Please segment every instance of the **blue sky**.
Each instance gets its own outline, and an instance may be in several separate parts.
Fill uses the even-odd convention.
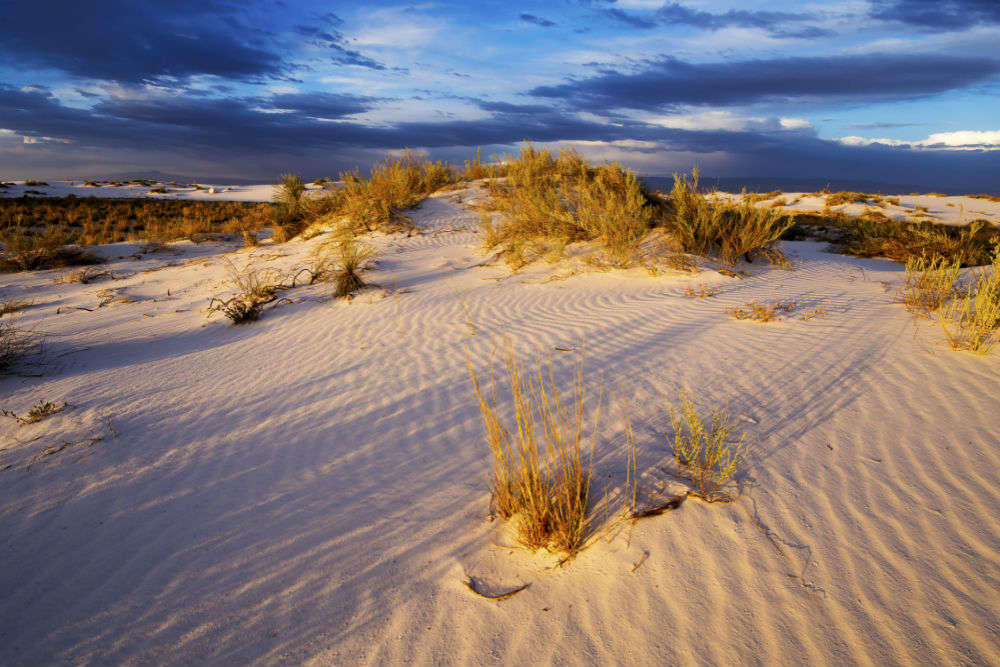
[[[786,176],[1000,189],[1000,0],[852,0],[833,2],[736,2],[732,0],[554,0],[550,2],[346,2],[199,0],[29,3],[0,1],[0,177],[98,177],[157,171],[193,176],[267,179],[291,169],[309,176],[330,175],[408,146],[434,157],[462,160],[481,145],[487,154],[515,151],[519,140],[576,147],[595,160],[618,160],[647,174],[663,175],[697,165],[708,174],[733,177]]]

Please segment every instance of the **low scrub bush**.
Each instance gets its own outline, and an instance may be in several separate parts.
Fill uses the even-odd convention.
[[[736,202],[727,202],[711,198],[698,191],[698,171],[694,170],[691,178],[675,174],[673,189],[667,199],[670,210],[663,224],[685,252],[706,256],[717,255],[723,264],[733,266],[741,257],[751,261],[755,255],[784,266],[788,262],[775,246],[778,240],[794,223],[795,218],[772,209],[757,207],[746,199]]]
[[[258,319],[262,307],[277,298],[277,292],[285,287],[282,283],[282,277],[276,269],[246,267],[240,270],[232,261],[227,259],[227,268],[230,278],[230,282],[235,288],[235,294],[227,299],[212,297],[208,308],[209,312],[221,312],[235,324],[242,324]]]
[[[501,213],[500,222],[490,222],[488,244],[499,245],[516,254],[519,246],[534,240],[557,240],[563,243],[581,240],[600,241],[614,265],[627,267],[652,222],[654,207],[635,174],[617,164],[590,166],[576,151],[564,150],[556,157],[547,150],[537,150],[527,143],[517,158],[505,160],[506,178],[502,181],[492,181],[490,188],[493,208]]]
[[[849,234],[844,244],[844,250],[849,254],[865,257],[886,257],[903,263],[913,257],[925,257],[929,260],[941,259],[950,263],[956,261],[962,266],[978,266],[990,263],[993,244],[1000,240],[1000,230],[988,227],[981,222],[974,222],[965,227],[958,227],[928,222],[906,222],[886,219],[877,221],[873,220],[857,219],[846,224]]]
[[[491,366],[489,387],[484,394],[470,363],[469,370],[484,422],[487,442],[493,457],[491,488],[493,509],[502,519],[515,521],[518,537],[525,546],[533,549],[544,548],[572,556],[581,549],[590,527],[589,508],[590,504],[592,444],[588,449],[583,443],[583,426],[586,409],[582,375],[578,367],[573,393],[568,401],[564,399],[555,381],[551,367],[547,371],[540,362],[537,374],[523,375],[513,352],[508,352],[506,361],[507,379],[505,383],[513,405],[514,425],[510,427],[500,408],[498,381]]]
[[[682,395],[679,407],[670,405],[671,423],[674,431],[673,450],[680,472],[689,480],[692,490],[690,495],[709,502],[730,501],[734,499],[733,495],[725,490],[725,486],[737,476],[746,459],[746,449],[743,435],[734,440],[735,432],[727,408],[713,409],[710,423],[702,419],[691,397]]]

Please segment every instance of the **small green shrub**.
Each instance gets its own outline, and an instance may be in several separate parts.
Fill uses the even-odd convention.
[[[733,440],[734,430],[727,408],[713,409],[710,423],[704,422],[690,396],[682,395],[679,407],[670,406],[671,423],[674,431],[673,451],[680,471],[691,482],[692,490],[691,495],[709,502],[733,500],[733,495],[724,490],[725,485],[738,474],[746,459],[746,448],[743,435]]]

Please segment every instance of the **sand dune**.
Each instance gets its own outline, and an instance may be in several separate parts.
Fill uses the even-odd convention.
[[[981,358],[948,350],[938,329],[907,314],[894,298],[903,273],[899,264],[829,254],[819,242],[785,243],[794,271],[751,265],[744,281],[705,271],[696,276],[593,272],[545,282],[559,268],[541,264],[514,275],[500,264],[481,265],[475,212],[463,206],[476,192],[435,194],[412,214],[423,235],[376,237],[380,259],[365,278],[376,285],[349,302],[331,302],[325,284],[296,289],[252,325],[236,327],[203,312],[210,295],[226,290],[223,258],[235,245],[177,243],[178,254],[132,257],[133,245],[104,246],[117,279],[88,285],[53,283],[66,270],[4,275],[2,296],[32,299],[20,322],[47,337],[42,366],[0,381],[3,408],[22,412],[39,400],[66,401],[71,407],[35,425],[0,421],[0,549],[0,664],[490,664],[779,665],[990,664],[1000,659],[1000,453],[1000,356]],[[644,490],[671,483],[667,401],[690,389],[708,406],[728,402],[752,449],[742,497],[734,504],[685,503],[676,511],[608,532],[566,566],[516,547],[506,529],[487,519],[489,461],[465,360],[482,373],[505,340],[523,356],[550,355],[560,378],[568,382],[580,353],[591,393],[604,392],[605,408],[595,452],[596,490],[613,498],[624,484],[621,405],[628,404],[636,434]],[[735,321],[724,310],[752,300],[795,300],[797,311],[775,324]],[[236,251],[234,259],[292,268],[321,239]],[[470,574],[495,591],[529,583],[528,589],[500,603],[473,596],[462,582]],[[720,285],[715,298],[685,299],[688,284]],[[135,301],[99,307],[99,290],[112,288]],[[797,315],[819,306],[828,316],[803,322]],[[68,442],[60,452],[40,457],[46,448]]]

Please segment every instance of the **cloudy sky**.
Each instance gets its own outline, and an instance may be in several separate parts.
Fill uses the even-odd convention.
[[[619,160],[647,174],[666,174],[696,165],[716,177],[787,176],[924,184],[975,189],[1000,189],[1000,6],[999,0],[845,0],[826,2],[707,0],[572,0],[397,3],[296,0],[101,0],[97,2],[0,0],[0,178],[98,177],[156,171],[192,176],[267,179],[290,169],[312,176],[329,175],[407,146],[446,159],[466,159],[480,144],[486,154],[511,152],[521,140],[575,146],[596,160]]]

